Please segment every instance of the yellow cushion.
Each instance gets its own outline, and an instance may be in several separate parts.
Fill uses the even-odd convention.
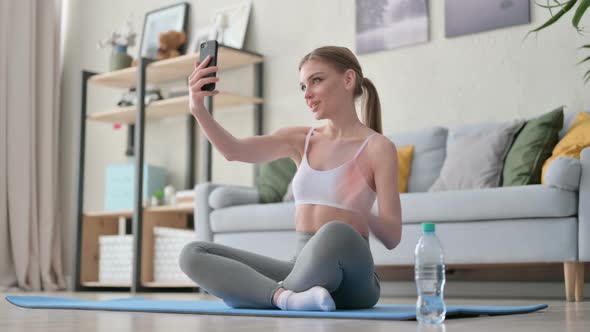
[[[399,192],[403,193],[407,192],[408,179],[410,174],[411,167],[413,155],[414,145],[409,145],[404,147],[397,149],[398,157],[398,184]]]
[[[545,184],[545,174],[549,164],[559,157],[570,157],[580,159],[581,150],[585,147],[590,146],[590,114],[584,112],[580,112],[564,136],[553,149],[551,157],[545,161],[542,171],[542,183]]]

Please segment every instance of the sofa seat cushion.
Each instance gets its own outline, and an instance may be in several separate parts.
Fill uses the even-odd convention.
[[[400,195],[402,206],[402,215],[403,223],[476,221],[528,218],[550,218],[576,216],[578,207],[577,192],[564,190],[542,185],[529,185],[523,186],[503,187],[458,191],[405,193]],[[213,233],[295,230],[295,206],[293,202],[277,202],[279,203],[255,204],[234,206],[212,211],[210,215],[210,226]],[[372,213],[378,214],[377,200],[372,209]]]
[[[477,221],[525,218],[545,218],[564,217],[577,215],[577,192],[567,191],[541,185],[521,186],[489,188],[473,190],[401,194],[402,212],[402,223],[440,222]],[[378,210],[373,205],[373,214]]]
[[[436,232],[444,251],[445,264],[502,264],[525,263],[552,263],[578,260],[578,231],[577,218],[573,217],[560,218],[492,220],[484,222],[473,222],[469,223],[461,222],[453,223],[447,222],[437,225]],[[399,265],[412,266],[414,262],[414,252],[416,244],[422,232],[419,224],[405,225],[401,241],[397,247],[392,250],[388,250],[371,233],[370,240],[370,245],[375,265],[379,266],[388,265]]]
[[[210,214],[210,223],[211,231],[215,233],[224,232],[245,232],[268,231],[295,230],[295,206],[293,202],[280,202],[276,203],[254,204],[234,206],[212,211]]]

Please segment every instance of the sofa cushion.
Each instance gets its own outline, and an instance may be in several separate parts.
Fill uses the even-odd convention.
[[[448,133],[452,136],[447,141],[447,154],[439,176],[428,191],[461,190],[494,187],[500,186],[504,161],[515,135],[524,124],[524,120],[515,120],[508,123],[503,123],[488,129],[463,130],[459,132]]]
[[[577,192],[567,191],[541,185],[528,185],[526,186],[500,187],[472,190],[418,193],[409,193],[401,194],[402,214],[403,223],[443,222],[478,221],[512,219],[568,217],[577,215],[578,207]],[[214,233],[223,232],[241,232],[295,230],[295,207],[293,202],[280,202],[278,203],[256,204],[234,206],[212,211],[210,215],[210,228]],[[376,201],[371,210],[373,214],[378,214],[378,201]]]
[[[287,191],[288,186],[297,170],[297,166],[290,157],[285,157],[266,163],[260,164],[259,175],[256,180],[256,186],[259,193],[260,203],[280,202]]]
[[[564,123],[563,127],[559,133],[559,139],[562,139],[570,128],[572,124],[578,115],[579,112],[568,111],[564,113]],[[590,110],[584,110],[584,112],[590,114]]]
[[[445,157],[446,142],[448,130],[443,127],[432,127],[428,128],[424,128],[409,132],[403,132],[386,136],[399,148],[409,145],[414,145],[414,147],[411,170],[408,182],[408,192],[426,192],[438,176],[442,167]]]
[[[210,227],[212,232],[239,232],[291,230],[295,230],[295,206],[293,202],[279,202],[277,203],[253,204],[228,207],[223,209],[212,211],[210,215]]]
[[[411,173],[411,164],[413,155],[414,147],[415,146],[411,145],[406,146],[397,148],[398,162],[398,189],[399,193],[403,193],[407,192],[408,180]]]
[[[292,186],[293,181],[291,181],[288,186],[287,191],[283,197],[282,200],[283,202],[287,202],[294,201],[294,198]]]
[[[402,219],[404,223],[436,222],[454,222],[458,221],[491,220],[526,218],[564,217],[576,215],[578,203],[576,192],[562,190],[541,185],[528,185],[526,186],[500,187],[472,190],[401,194],[402,212]],[[376,205],[372,211],[376,212]]]
[[[483,222],[469,222],[443,223],[437,224],[436,233],[443,246],[445,264],[493,264],[516,263],[541,263],[573,261],[578,261],[578,227],[577,218],[573,217],[559,218],[494,220]],[[402,239],[398,246],[392,251],[386,249],[372,233],[370,237],[370,245],[375,265],[414,265],[414,250],[422,232],[419,224],[404,225]]]
[[[563,126],[563,106],[557,109],[533,119],[529,120],[518,134],[505,159],[503,173],[503,186],[515,186],[541,183],[541,171],[543,164],[551,155],[553,149],[559,140],[558,136],[560,131]]]

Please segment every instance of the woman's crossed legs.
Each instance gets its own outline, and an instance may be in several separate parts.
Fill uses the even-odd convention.
[[[219,244],[208,242],[194,242],[187,245],[180,255],[180,268],[204,290],[222,299],[228,305],[235,308],[277,308],[272,298],[281,287],[291,292],[286,294],[290,298],[294,296],[295,300],[287,299],[290,305],[287,309],[304,310],[300,308],[295,308],[290,304],[300,301],[305,297],[318,296],[317,285],[329,291],[337,309],[370,308],[376,304],[380,293],[379,280],[374,271],[374,265],[368,241],[350,225],[339,221],[333,221],[323,225],[305,245],[294,262],[280,260]],[[307,310],[326,310],[321,308]]]

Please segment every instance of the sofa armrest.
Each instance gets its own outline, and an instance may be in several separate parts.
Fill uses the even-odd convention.
[[[578,220],[578,244],[579,250],[578,259],[579,261],[590,262],[590,147],[586,147],[581,152],[580,158],[581,164],[581,171],[579,191]]]
[[[209,182],[200,183],[195,186],[194,211],[193,215],[194,219],[194,226],[196,233],[196,237],[197,241],[203,241],[212,242],[213,238],[210,226],[210,220],[209,215],[212,209],[211,210],[208,200],[210,193],[220,185]]]
[[[235,196],[240,198],[233,201],[243,204],[258,203],[258,193],[255,188],[251,187],[231,185],[217,184],[208,182],[198,184],[195,186],[194,213],[194,226],[196,233],[196,237],[197,241],[202,241],[213,242],[213,234],[210,225],[210,213],[212,212],[213,208],[210,203],[211,194],[218,189],[217,194],[222,197],[213,200],[226,203],[226,206],[230,206],[230,202],[223,197],[225,191],[230,191],[238,193],[237,195],[232,194],[227,196]],[[220,208],[222,203],[213,205],[216,208]],[[254,201],[254,195],[256,198],[255,202]]]
[[[209,196],[208,202],[212,209],[219,209],[232,206],[240,205],[255,204],[259,203],[259,194],[257,188],[253,187],[230,185],[223,185],[214,189]]]
[[[581,160],[573,157],[558,157],[550,163],[544,176],[544,182],[547,186],[554,187],[559,189],[577,192],[578,190],[579,192],[581,168]]]

